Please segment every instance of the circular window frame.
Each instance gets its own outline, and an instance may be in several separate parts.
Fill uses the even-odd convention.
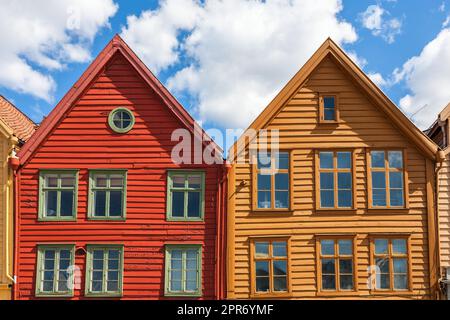
[[[126,133],[130,131],[133,127],[135,123],[135,118],[133,113],[130,109],[123,107],[118,107],[111,111],[108,117],[108,122],[109,126],[114,132],[119,133]],[[116,113],[121,111],[125,112],[129,114],[131,118],[131,122],[130,125],[125,128],[121,128],[117,127],[114,123],[113,118]]]

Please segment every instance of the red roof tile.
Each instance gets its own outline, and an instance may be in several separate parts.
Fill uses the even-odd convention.
[[[0,119],[4,122],[13,130],[14,133],[20,140],[27,141],[34,132],[36,128],[36,124],[31,120],[27,116],[11,103],[6,99],[0,95]]]

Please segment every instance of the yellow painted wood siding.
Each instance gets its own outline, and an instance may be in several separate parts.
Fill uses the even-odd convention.
[[[315,235],[341,233],[357,233],[357,281],[359,290],[351,298],[366,298],[371,296],[367,286],[369,260],[369,233],[411,233],[412,292],[377,296],[379,298],[431,298],[430,289],[427,224],[426,158],[400,132],[377,107],[373,105],[347,74],[343,72],[333,60],[326,58],[312,73],[307,82],[270,122],[266,128],[280,130],[280,149],[292,149],[293,165],[293,207],[292,213],[256,213],[251,211],[251,166],[247,164],[234,164],[233,194],[229,194],[230,213],[234,218],[229,226],[235,235],[234,248],[229,248],[231,270],[227,270],[232,280],[229,284],[228,292],[230,298],[250,298],[250,285],[249,236],[291,236],[291,266],[292,298],[317,298]],[[337,148],[341,147],[354,148],[356,153],[356,184],[357,210],[353,213],[346,212],[326,213],[315,212],[314,148]],[[406,148],[407,160],[407,170],[409,174],[409,210],[367,211],[366,148],[384,148]],[[318,124],[319,93],[328,92],[338,93],[341,124],[335,126]]]
[[[442,168],[439,172],[439,193],[438,197],[439,215],[439,229],[440,243],[441,263],[441,267],[446,268],[450,268],[450,153],[447,153],[446,159],[442,164]]]
[[[10,147],[10,140],[0,131],[0,300],[6,300],[11,298],[11,290],[8,286],[12,283],[7,279],[7,272],[12,273],[12,192],[12,185],[11,176],[9,171],[8,158]],[[9,232],[5,232],[8,225]],[[8,251],[6,246],[10,246]],[[9,220],[7,224],[6,218]],[[9,256],[7,260],[7,252]]]

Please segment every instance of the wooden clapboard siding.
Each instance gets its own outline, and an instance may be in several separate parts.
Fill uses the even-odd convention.
[[[12,130],[9,128],[0,120],[0,300],[7,300],[11,299],[11,281],[7,275],[12,275],[12,242],[13,244],[12,233],[13,229],[12,224],[13,216],[12,177],[11,170],[8,163],[9,155],[11,148],[17,141],[16,139],[12,139]]]
[[[439,227],[440,243],[441,263],[441,267],[446,268],[450,268],[450,155],[447,148],[445,161],[444,161],[438,175],[439,183],[438,199],[439,217]]]
[[[427,176],[426,165],[428,158],[411,138],[407,137],[399,127],[367,94],[331,54],[324,57],[316,67],[304,76],[307,80],[293,92],[291,83],[281,92],[292,90],[293,95],[279,106],[278,96],[268,107],[271,117],[266,116],[266,111],[254,122],[253,129],[277,129],[280,133],[280,150],[291,150],[291,183],[290,190],[293,196],[290,212],[252,212],[252,168],[250,164],[234,162],[230,178],[229,211],[229,234],[234,240],[229,241],[229,264],[235,267],[228,271],[228,297],[243,299],[251,298],[249,238],[256,236],[290,236],[290,276],[292,292],[288,298],[301,299],[322,298],[317,289],[316,250],[315,236],[327,234],[356,234],[357,279],[358,289],[356,293],[343,296],[337,295],[330,298],[404,298],[427,299],[434,298],[434,289],[430,288],[430,268],[428,219],[433,197],[427,189],[431,178]],[[343,212],[317,211],[315,206],[316,194],[314,153],[316,149],[331,149],[348,148],[355,151],[356,178],[356,210]],[[370,263],[369,236],[380,233],[387,234],[410,234],[412,287],[409,293],[375,294],[369,290],[367,284]],[[407,159],[406,167],[409,189],[409,209],[395,210],[368,210],[367,164],[366,151],[371,148],[395,148],[404,149]],[[318,123],[319,114],[319,94],[325,92],[338,93],[340,121],[338,125],[323,125]],[[241,154],[248,156],[248,144]]]
[[[16,288],[16,299],[35,299],[36,263],[37,244],[68,243],[83,248],[88,244],[124,244],[123,299],[164,299],[164,245],[173,243],[202,244],[202,299],[217,298],[216,260],[219,255],[215,248],[217,239],[216,200],[222,165],[189,164],[177,165],[172,162],[171,155],[172,148],[177,142],[170,141],[173,130],[185,127],[163,101],[146,83],[120,52],[116,52],[109,61],[57,123],[48,135],[30,155],[20,171],[20,211],[18,219],[17,268],[18,281]],[[77,222],[38,222],[38,183],[39,169],[79,169]],[[203,222],[166,222],[166,198],[167,170],[180,168],[204,170],[205,174],[205,217]],[[87,219],[88,181],[90,169],[115,169],[127,169],[127,196],[126,221],[95,221]],[[115,134],[108,126],[108,113],[119,106],[125,106],[133,112],[136,118],[134,128],[126,134]],[[76,254],[75,264],[81,269],[82,279],[81,288],[75,290],[73,299],[84,299],[86,254]],[[124,46],[119,38],[119,45]]]

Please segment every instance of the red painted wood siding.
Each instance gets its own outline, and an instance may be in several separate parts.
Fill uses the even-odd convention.
[[[120,54],[116,54],[106,67],[61,121],[20,171],[19,184],[18,242],[17,271],[18,281],[16,297],[20,299],[33,299],[35,290],[37,244],[48,243],[72,243],[85,248],[86,244],[124,244],[124,270],[123,299],[155,299],[164,297],[164,244],[177,242],[188,243],[199,243],[203,245],[202,270],[203,278],[202,283],[203,299],[213,299],[215,290],[216,195],[221,166],[191,165],[176,166],[171,162],[171,150],[175,143],[171,141],[171,132],[182,125]],[[38,169],[79,168],[78,211],[76,222],[38,222]],[[206,173],[205,214],[204,222],[166,222],[166,192],[167,168],[203,168]],[[88,181],[88,169],[100,169],[119,168],[128,170],[127,189],[127,213],[125,222],[87,221]],[[119,106],[125,106],[133,111],[136,119],[133,129],[128,134],[116,134],[108,127],[108,112]],[[85,254],[76,255],[76,263],[81,269],[83,277],[80,290],[75,290],[75,299],[84,299]]]

